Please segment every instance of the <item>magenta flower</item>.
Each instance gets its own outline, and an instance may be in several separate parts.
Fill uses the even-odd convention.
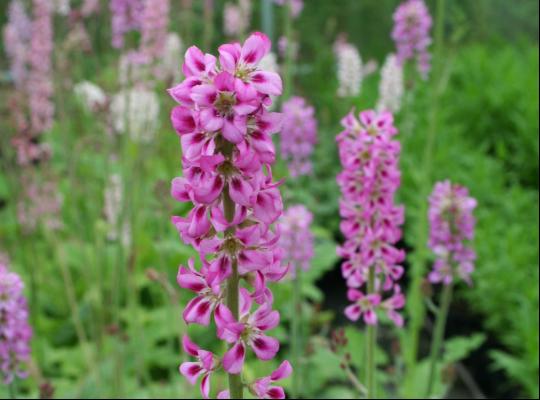
[[[30,359],[31,348],[30,347],[30,340],[32,336],[32,330],[28,323],[28,309],[26,301],[23,295],[23,291],[24,285],[20,277],[15,273],[8,270],[7,266],[0,261],[0,375],[0,379],[6,384],[10,384],[16,377],[23,378],[27,375],[23,367]]]
[[[404,306],[404,298],[397,283],[403,274],[402,263],[405,257],[404,251],[395,247],[401,236],[400,227],[403,223],[404,215],[403,207],[394,205],[395,194],[400,184],[400,174],[398,166],[400,144],[392,138],[398,133],[393,124],[393,115],[388,112],[378,113],[372,110],[361,112],[358,120],[351,112],[341,121],[345,129],[337,137],[340,159],[344,170],[336,177],[341,190],[340,212],[342,219],[341,230],[346,239],[344,244],[338,250],[338,254],[343,257],[342,272],[349,288],[348,297],[353,304],[346,308],[345,313],[348,318],[356,322],[362,315],[365,322],[372,325],[378,323],[377,311],[385,312],[396,325],[401,326],[404,322],[397,311]],[[373,291],[366,293],[370,272],[375,276]],[[389,298],[386,293],[391,290],[395,292]]]
[[[429,210],[430,232],[429,246],[437,258],[433,266],[433,270],[429,275],[429,280],[433,283],[442,283],[448,286],[457,276],[469,284],[472,284],[470,276],[474,269],[474,261],[476,256],[474,250],[467,245],[474,237],[475,220],[473,216],[473,211],[476,207],[477,203],[475,199],[469,196],[467,188],[447,181],[436,183],[429,200],[430,206]]]
[[[357,321],[362,314],[366,324],[376,325],[377,321],[377,316],[375,312],[376,307],[380,304],[381,300],[380,295],[376,294],[365,295],[360,291],[353,288],[349,288],[347,296],[349,301],[354,302],[354,304],[348,306],[345,310],[345,315],[352,321]]]
[[[288,361],[284,361],[276,370],[272,372],[270,376],[256,379],[255,381],[248,385],[248,388],[253,395],[261,399],[285,399],[285,393],[282,387],[277,386],[273,386],[273,383],[287,378],[292,372],[292,367]],[[227,390],[218,393],[218,399],[230,399],[230,392]]]
[[[422,77],[426,79],[430,69],[431,56],[428,51],[428,48],[431,43],[430,30],[432,26],[432,20],[428,9],[423,0],[405,0],[396,10],[393,17],[394,21],[394,27],[392,33],[392,37],[396,44],[397,50],[397,61],[399,66],[408,60],[416,57],[418,69]]]
[[[253,300],[249,292],[242,288],[241,291],[241,303],[240,316],[239,320],[244,322],[238,322],[233,316],[229,309],[223,304],[219,305],[216,311],[215,316],[218,337],[232,344],[232,348],[223,355],[223,366],[226,371],[233,374],[237,374],[241,372],[243,366],[246,353],[246,348],[250,347],[258,358],[264,361],[270,360],[274,358],[279,349],[279,342],[275,339],[264,334],[265,331],[275,328],[279,323],[280,316],[278,312],[271,310],[271,303],[265,303],[258,308],[254,313],[250,314]]]
[[[184,335],[182,342],[184,351],[188,354],[196,358],[196,362],[186,362],[182,363],[179,369],[180,373],[185,376],[188,381],[193,385],[195,385],[199,377],[202,376],[200,387],[201,393],[205,399],[208,399],[210,394],[210,377],[213,371],[219,367],[219,362],[215,355],[208,351],[200,349],[200,347],[191,341],[187,335]]]
[[[282,214],[283,204],[279,190],[279,182],[273,182],[271,166],[275,159],[275,151],[271,135],[279,131],[281,124],[281,115],[267,111],[273,97],[281,94],[281,78],[275,73],[259,69],[259,62],[270,51],[271,43],[262,33],[254,33],[242,45],[237,43],[219,46],[219,59],[194,47],[187,50],[182,68],[186,79],[169,90],[170,96],[180,104],[171,111],[171,122],[180,139],[183,155],[182,159],[183,175],[172,180],[171,194],[178,202],[191,202],[193,206],[186,216],[173,216],[172,221],[184,242],[193,246],[199,253],[201,268],[196,269],[194,260],[190,260],[188,268],[180,266],[177,279],[180,286],[194,292],[195,296],[186,307],[183,314],[185,322],[208,326],[213,317],[216,324],[218,338],[229,344],[229,349],[222,357],[210,356],[191,345],[191,354],[199,358],[197,362],[182,366],[181,372],[193,382],[202,375],[201,389],[204,396],[208,396],[210,372],[222,367],[228,374],[241,374],[247,354],[250,348],[258,358],[265,361],[274,358],[279,349],[279,342],[266,333],[279,323],[279,312],[272,310],[273,296],[266,283],[282,280],[289,268],[282,263],[282,252],[278,247],[280,234],[272,225]],[[230,291],[238,291],[239,304],[234,304]],[[238,281],[245,282],[245,287],[239,287]],[[238,315],[232,314],[235,309],[239,310]]]
[[[311,266],[311,261],[314,256],[314,239],[310,229],[313,218],[312,214],[304,205],[295,205],[290,207],[285,211],[280,223],[280,228],[281,232],[280,245],[284,252],[284,259],[291,267],[291,274],[295,274],[296,268],[300,268],[306,272]]]
[[[283,119],[283,126],[281,138],[281,149],[282,157],[288,164],[291,177],[297,177],[301,175],[309,175],[312,171],[312,165],[310,157],[314,150],[314,146],[317,142],[317,122],[314,116],[315,111],[313,107],[308,105],[304,99],[300,97],[293,97],[282,105]]]

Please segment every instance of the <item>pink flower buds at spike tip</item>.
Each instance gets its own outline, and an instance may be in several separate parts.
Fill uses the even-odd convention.
[[[432,26],[432,20],[428,9],[423,0],[407,0],[400,5],[396,10],[393,17],[394,21],[394,27],[392,33],[392,37],[396,44],[397,50],[397,59],[399,66],[408,60],[416,57],[418,70],[423,78],[426,79],[431,67],[431,56],[428,51],[428,48],[431,43],[430,30]]]
[[[180,266],[177,279],[180,286],[193,292],[195,296],[188,304],[183,313],[185,323],[209,326],[213,317],[217,329],[216,336],[227,343],[229,348],[222,357],[201,349],[185,337],[184,348],[196,361],[181,364],[180,372],[193,384],[201,377],[201,393],[206,399],[210,394],[210,376],[215,370],[224,369],[232,383],[243,370],[244,364],[252,355],[263,361],[274,359],[279,349],[279,342],[268,333],[279,324],[280,313],[272,309],[273,296],[266,283],[282,280],[289,268],[282,265],[282,252],[278,247],[280,232],[271,225],[282,215],[283,205],[277,182],[273,182],[271,168],[276,156],[271,136],[281,129],[281,115],[267,111],[272,102],[271,96],[280,96],[283,82],[277,73],[259,69],[259,61],[270,52],[271,43],[263,33],[253,33],[243,44],[233,43],[220,46],[218,58],[195,47],[187,49],[183,70],[186,80],[168,90],[170,94],[179,104],[171,111],[171,122],[181,141],[183,175],[172,180],[171,194],[178,202],[191,202],[193,206],[186,216],[173,216],[172,221],[184,242],[193,246],[200,254],[200,268],[192,259],[187,266]],[[262,399],[271,396],[284,397],[284,390],[271,384],[291,372],[287,362],[286,371],[248,385],[239,379],[229,385],[231,392],[223,391],[219,396],[237,395],[245,387]]]
[[[429,200],[430,206],[429,210],[430,232],[429,246],[437,258],[433,266],[433,270],[429,275],[429,280],[433,283],[442,283],[448,286],[455,278],[460,278],[470,285],[472,282],[470,276],[474,269],[475,251],[466,244],[474,238],[475,220],[472,213],[477,204],[476,200],[470,196],[467,188],[447,181],[436,183]]]
[[[345,259],[342,265],[342,272],[349,288],[348,299],[353,303],[345,309],[345,313],[348,318],[356,322],[361,316],[366,324],[376,324],[378,311],[384,312],[398,327],[403,324],[402,318],[397,311],[404,306],[404,297],[401,293],[398,282],[404,272],[401,263],[405,257],[404,251],[397,249],[395,245],[401,237],[400,227],[403,223],[404,213],[403,207],[394,205],[394,195],[400,184],[400,172],[398,166],[400,144],[392,138],[398,133],[393,124],[393,115],[388,112],[376,112],[371,110],[362,112],[357,120],[351,111],[341,122],[346,129],[337,136],[340,159],[344,170],[336,177],[341,190],[340,213],[342,217],[341,230],[346,239],[344,244],[338,250],[338,254]],[[368,278],[371,271],[374,275],[373,292],[367,294]]]
[[[288,164],[291,177],[297,177],[303,175],[309,175],[312,171],[312,164],[310,158],[317,140],[317,122],[314,116],[315,111],[313,107],[308,105],[304,99],[300,97],[294,97],[283,104],[282,108],[283,116],[283,124],[281,138],[281,149],[282,157]]]
[[[9,271],[0,259],[0,380],[6,384],[10,384],[16,377],[25,378],[26,376],[22,365],[30,360],[30,340],[32,335],[32,331],[28,323],[28,310],[26,301],[23,295],[24,284],[17,274]]]

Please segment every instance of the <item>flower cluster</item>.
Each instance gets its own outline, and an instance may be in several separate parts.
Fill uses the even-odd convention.
[[[401,100],[404,92],[403,73],[403,68],[397,61],[395,54],[389,54],[387,57],[381,71],[381,77],[379,85],[379,97],[377,105],[377,109],[382,111],[386,110],[395,113],[399,111],[401,106]]]
[[[427,78],[431,65],[431,57],[428,48],[431,43],[430,30],[432,26],[432,20],[428,9],[423,0],[405,0],[396,10],[393,16],[394,22],[394,27],[392,33],[392,37],[396,44],[397,50],[397,60],[400,65],[412,58],[416,57],[418,70],[423,78]]]
[[[38,135],[46,131],[52,127],[54,111],[54,105],[52,101],[53,90],[52,73],[52,62],[51,58],[53,47],[52,14],[52,5],[50,0],[33,0],[33,20],[31,26],[31,37],[29,58],[30,68],[30,72],[28,80],[28,87],[31,88],[29,99],[29,104],[31,116],[31,130],[34,135]]]
[[[338,40],[334,46],[334,50],[337,57],[337,76],[339,84],[337,94],[340,97],[345,97],[356,96],[360,93],[363,76],[363,66],[360,54],[357,48],[353,45],[343,40]]]
[[[349,287],[348,298],[353,304],[346,308],[345,313],[348,318],[356,322],[362,315],[367,324],[377,324],[377,311],[384,311],[395,324],[399,326],[403,324],[402,316],[396,311],[404,306],[404,297],[397,282],[403,274],[403,267],[399,264],[405,259],[405,252],[394,247],[402,235],[400,227],[404,221],[404,207],[394,205],[395,193],[400,184],[400,172],[398,166],[400,144],[392,138],[398,133],[393,124],[393,115],[388,112],[377,113],[370,110],[361,112],[357,120],[351,111],[341,122],[345,128],[337,137],[340,159],[344,170],[336,177],[341,190],[340,213],[342,217],[341,230],[347,240],[338,250],[338,254],[346,260],[342,265],[342,273]]]
[[[165,53],[166,48],[170,9],[170,4],[169,0],[153,0],[145,3],[141,29],[141,43],[140,50],[147,58],[149,63],[152,64],[160,62]],[[158,63],[153,71],[157,77],[162,78],[164,73]]]
[[[105,108],[108,102],[108,98],[102,88],[95,84],[89,81],[82,81],[74,85],[74,92],[76,96],[81,102],[88,111],[97,111]]]
[[[111,102],[110,109],[113,126],[117,133],[127,133],[133,141],[147,143],[153,139],[159,126],[159,99],[154,91],[141,87],[134,87],[136,88],[122,90],[113,96]]]
[[[178,285],[194,292],[196,296],[186,307],[183,314],[186,323],[209,324],[213,314],[217,329],[217,336],[229,344],[229,350],[220,358],[187,342],[187,351],[198,360],[194,363],[183,363],[179,370],[193,383],[202,375],[201,390],[204,396],[209,396],[209,375],[218,368],[223,368],[228,374],[241,374],[249,347],[261,361],[274,358],[279,349],[279,342],[265,333],[279,324],[279,312],[272,310],[273,296],[266,283],[282,280],[289,268],[281,263],[282,253],[277,246],[279,235],[271,226],[282,214],[283,206],[278,184],[272,181],[271,166],[275,159],[275,151],[271,137],[281,126],[281,115],[266,110],[271,104],[271,96],[279,96],[282,90],[282,82],[278,74],[258,69],[259,62],[270,51],[271,43],[264,34],[254,33],[242,44],[225,44],[219,47],[219,60],[211,54],[204,54],[196,47],[190,47],[185,54],[183,72],[186,78],[183,82],[169,90],[170,96],[180,104],[173,109],[171,115],[172,125],[181,139],[183,175],[172,180],[171,194],[178,202],[192,202],[193,207],[186,217],[174,216],[172,220],[183,241],[199,251],[201,267],[196,270],[194,260],[190,260],[188,267],[179,266]],[[264,379],[251,387],[259,394],[264,390],[274,391],[270,384],[274,379]],[[247,283],[240,288],[239,281]]]
[[[31,352],[30,341],[32,334],[32,330],[28,323],[28,310],[26,300],[23,295],[24,284],[17,274],[9,271],[6,265],[0,260],[0,375],[0,379],[6,384],[11,383],[16,377],[25,378],[26,374],[23,367],[24,363],[29,361]]]
[[[281,237],[279,243],[284,252],[284,259],[291,267],[291,274],[294,275],[297,267],[307,272],[311,265],[311,261],[314,256],[314,239],[310,228],[313,218],[312,214],[304,205],[293,205],[286,209],[283,216],[280,220],[280,225]]]
[[[127,33],[131,31],[140,31],[142,24],[142,19],[144,11],[144,0],[110,0],[110,9],[112,16],[111,25],[112,23],[112,46],[115,48],[122,48],[124,45],[124,38]]]
[[[25,232],[34,232],[41,223],[46,228],[52,230],[60,229],[63,225],[60,215],[63,199],[58,189],[57,182],[47,177],[38,177],[36,173],[30,173],[22,176],[21,185],[23,189],[21,196],[17,205],[17,212],[18,220]]]
[[[443,181],[436,184],[429,200],[430,207],[429,211],[430,231],[429,246],[437,258],[433,266],[433,270],[429,275],[429,280],[433,283],[442,283],[446,285],[450,284],[454,279],[459,277],[469,284],[472,283],[470,276],[474,269],[475,251],[466,244],[474,238],[474,232],[475,220],[473,216],[473,211],[477,204],[476,200],[470,196],[467,188],[447,181]]]
[[[3,35],[5,50],[10,62],[10,69],[11,75],[16,87],[22,91],[28,75],[28,48],[31,37],[31,22],[25,11],[23,4],[20,0],[12,0],[8,9],[8,22],[4,28]]]
[[[312,164],[310,158],[317,140],[317,121],[314,115],[315,111],[313,107],[307,104],[304,98],[298,97],[292,97],[282,105],[283,123],[281,139],[281,151],[282,157],[288,164],[291,177],[297,177],[303,175],[309,175],[312,171]]]
[[[240,37],[245,33],[249,26],[251,15],[251,0],[239,0],[239,4],[229,3],[231,2],[225,3],[223,15],[223,28],[226,35],[233,38]]]

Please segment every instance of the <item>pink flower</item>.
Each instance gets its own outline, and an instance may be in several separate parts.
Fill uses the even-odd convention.
[[[33,0],[33,17],[31,29],[31,37],[29,57],[30,69],[30,73],[28,79],[28,88],[29,104],[31,115],[31,129],[34,136],[41,134],[51,128],[53,123],[54,107],[52,100],[53,91],[52,72],[52,55],[53,45],[52,4],[47,0]]]
[[[293,97],[282,105],[283,119],[283,133],[281,136],[281,149],[282,157],[288,164],[291,177],[296,177],[310,174],[312,170],[312,164],[310,158],[317,140],[317,122],[314,116],[315,111],[313,107],[308,105],[304,99],[300,97]]]
[[[201,325],[208,326],[213,311],[222,300],[220,282],[214,280],[211,274],[198,272],[194,267],[194,259],[189,259],[189,269],[180,266],[177,277],[177,282],[179,286],[197,293],[197,296],[189,302],[184,310],[183,317],[186,323],[196,323]],[[206,268],[201,271],[205,272]],[[230,265],[227,267],[230,269]]]
[[[473,216],[473,211],[476,207],[477,203],[475,199],[469,196],[467,188],[454,184],[449,181],[444,181],[436,184],[429,200],[430,206],[429,210],[430,232],[429,246],[437,257],[428,279],[433,283],[443,283],[448,286],[457,276],[461,278],[470,285],[472,283],[470,276],[474,269],[475,252],[466,244],[474,238],[475,220]]]
[[[250,312],[253,300],[250,294],[245,289],[241,289],[241,303],[240,322],[236,321],[229,309],[224,305],[219,305],[216,311],[216,323],[218,330],[218,337],[232,344],[231,348],[223,357],[223,365],[225,370],[230,373],[237,374],[241,372],[245,357],[246,347],[251,347],[259,359],[264,360],[268,360],[273,359],[279,349],[279,341],[264,334],[265,331],[272,329],[279,324],[279,312],[271,310],[271,304],[267,303],[263,304],[252,315]]]
[[[0,325],[0,380],[7,385],[11,383],[16,377],[25,378],[27,374],[23,367],[25,363],[29,361],[31,351],[30,344],[30,340],[32,336],[32,330],[28,323],[28,309],[26,301],[23,295],[23,291],[24,285],[20,277],[15,273],[9,271],[6,265],[0,259],[0,320],[2,323]]]
[[[280,182],[273,182],[271,166],[275,159],[275,151],[271,135],[279,131],[281,124],[281,115],[267,111],[272,97],[281,94],[281,80],[278,74],[259,69],[259,62],[270,50],[270,41],[262,33],[254,33],[241,45],[237,43],[221,45],[219,60],[193,46],[187,50],[182,68],[187,79],[168,90],[171,97],[180,104],[171,111],[171,122],[181,141],[183,176],[174,178],[171,184],[171,196],[179,202],[190,202],[192,206],[185,216],[172,216],[172,221],[184,242],[191,245],[199,254],[201,267],[196,270],[194,261],[190,259],[188,268],[181,266],[178,275],[178,285],[197,294],[186,306],[183,315],[186,322],[208,326],[213,317],[216,324],[218,338],[230,344],[230,349],[221,357],[209,357],[194,349],[190,354],[201,357],[198,362],[184,366],[183,372],[193,383],[199,375],[203,375],[202,387],[203,395],[208,396],[210,371],[220,368],[231,374],[241,374],[247,349],[251,348],[259,359],[266,361],[274,358],[279,349],[279,342],[265,333],[279,324],[279,312],[272,310],[273,294],[267,286],[268,281],[277,282],[287,274],[288,266],[282,263],[282,252],[278,246],[280,234],[272,225],[282,214],[283,204],[279,190]],[[236,305],[225,305],[225,291],[238,290],[240,315],[235,316],[231,311]],[[241,280],[253,289],[250,293],[246,287],[230,289],[230,284]],[[276,392],[269,386],[266,395]],[[253,302],[259,305],[255,310],[251,310]],[[214,360],[211,364],[204,357]]]
[[[193,385],[195,385],[199,377],[202,376],[200,387],[201,393],[205,399],[209,399],[210,389],[210,377],[213,371],[216,370],[219,365],[213,353],[202,349],[190,340],[188,336],[184,335],[182,343],[184,351],[188,354],[196,358],[196,362],[185,362],[181,364],[179,370],[181,374],[185,376],[188,381]]]
[[[276,370],[272,372],[270,376],[257,379],[248,386],[253,395],[261,399],[285,399],[285,393],[282,387],[271,385],[280,380],[286,379],[292,372],[292,367],[288,361],[284,361]],[[228,390],[218,393],[218,399],[230,399],[230,394]]]
[[[395,246],[401,237],[401,226],[404,221],[403,207],[394,205],[395,194],[400,184],[400,174],[398,166],[400,146],[393,138],[397,133],[391,113],[368,110],[360,113],[358,119],[351,113],[341,121],[345,129],[337,137],[340,158],[343,170],[336,179],[341,189],[340,214],[343,219],[340,227],[346,239],[345,243],[338,249],[338,254],[343,257],[342,272],[349,288],[348,299],[354,303],[346,308],[345,313],[348,318],[356,322],[362,315],[366,324],[377,324],[377,310],[385,311],[391,320],[400,327],[403,323],[402,318],[397,311],[404,306],[404,298],[397,283],[403,274],[401,263],[405,260],[405,252]],[[374,276],[374,291],[367,294],[365,289],[371,271]],[[385,295],[388,290],[394,290],[394,294],[386,299]]]
[[[10,69],[11,75],[16,87],[22,91],[28,75],[28,68],[27,64],[29,56],[28,48],[31,38],[31,22],[24,8],[23,3],[19,0],[12,0],[9,5],[8,12],[8,22],[5,26],[3,32],[3,36],[6,53],[10,62]]]
[[[139,31],[142,25],[144,9],[144,0],[110,0],[110,9],[112,17],[111,21],[112,25],[112,46],[115,48],[122,48],[124,45],[124,36],[131,31]]]
[[[164,72],[158,63],[165,56],[170,10],[170,0],[156,0],[145,2],[141,25],[141,43],[139,51],[147,57],[149,63],[154,64],[154,75],[158,78],[162,78]]]
[[[351,321],[357,321],[361,315],[363,315],[365,323],[372,325],[377,324],[377,316],[374,310],[381,303],[380,295],[376,294],[365,295],[357,289],[349,288],[347,298],[356,304],[349,305],[345,310],[345,314]]]
[[[280,223],[281,236],[280,241],[280,245],[284,252],[284,258],[293,268],[290,273],[295,274],[297,268],[302,268],[305,272],[311,267],[311,261],[314,256],[314,240],[313,235],[310,230],[310,226],[313,219],[313,214],[302,205],[295,205],[289,207],[285,212]]]
[[[392,33],[392,37],[396,43],[397,51],[397,59],[398,65],[402,65],[407,60],[416,57],[419,71],[423,78],[426,79],[431,67],[430,62],[431,57],[427,49],[431,43],[430,31],[432,24],[432,19],[426,6],[423,0],[406,0],[397,8],[393,16],[394,22],[394,27]]]

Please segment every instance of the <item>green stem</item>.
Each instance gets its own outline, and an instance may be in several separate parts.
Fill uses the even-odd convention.
[[[425,318],[426,311],[422,298],[421,286],[425,273],[425,267],[427,259],[426,245],[428,238],[427,204],[426,199],[430,189],[432,177],[431,178],[432,159],[435,148],[436,134],[438,127],[438,101],[441,90],[441,72],[443,64],[442,55],[444,44],[444,24],[445,0],[437,0],[434,65],[433,70],[433,89],[431,95],[431,108],[429,118],[429,123],[422,165],[422,180],[420,184],[420,191],[418,208],[419,212],[415,232],[415,253],[412,258],[412,280],[408,295],[408,311],[410,316],[409,335],[405,344],[405,356],[407,367],[407,375],[405,385],[405,393],[408,398],[415,396],[414,389],[416,370],[416,366],[420,334]]]
[[[261,6],[261,11],[262,29],[263,31],[273,43],[273,4],[272,0],[263,0]]]
[[[292,356],[294,368],[292,394],[292,398],[298,398],[299,396],[300,381],[302,377],[301,359],[301,348],[302,344],[301,335],[302,308],[301,283],[301,270],[297,265],[295,271],[295,276],[293,280],[293,312],[291,317],[292,327]]]
[[[287,100],[291,95],[292,90],[293,64],[293,34],[292,21],[291,0],[287,0],[286,4],[284,8],[285,18],[285,36],[287,40],[286,54],[285,58],[283,78],[284,78],[284,88],[283,92],[282,101]]]
[[[430,358],[430,366],[426,396],[429,398],[432,394],[435,378],[437,363],[441,350],[444,339],[445,328],[452,297],[453,284],[444,285],[441,295],[441,306],[440,310],[437,314],[436,323],[432,339]]]
[[[11,399],[17,399],[17,391],[15,377],[14,380],[8,385],[9,397]]]
[[[375,368],[376,370],[375,359],[376,335],[376,325],[367,324],[366,345],[366,377],[367,399],[375,399],[376,397]],[[374,293],[375,289],[375,271],[373,266],[369,271],[368,284],[368,295]]]
[[[226,302],[228,307],[236,319],[238,320],[239,314],[239,278],[236,260],[233,264],[233,271],[227,282],[227,295]],[[230,394],[232,399],[243,399],[243,385],[241,381],[241,374],[229,374],[228,377]]]
[[[232,273],[227,282],[227,287],[226,304],[237,321],[239,318],[239,278],[237,261],[233,259],[232,268]],[[243,399],[243,386],[241,378],[241,374],[228,374],[228,378],[230,395],[232,399]],[[224,212],[226,220],[230,222],[234,219],[235,209],[235,204],[229,195],[228,185],[227,184],[223,191],[223,200]],[[232,157],[233,148],[231,144],[227,142],[224,146],[223,153],[228,158]],[[235,227],[229,227],[225,233],[226,237],[232,237],[235,231]]]
[[[205,23],[204,26],[203,38],[204,42],[204,48],[208,51],[212,45],[214,24],[213,25],[214,9],[214,4],[213,0],[204,0],[203,18]]]

